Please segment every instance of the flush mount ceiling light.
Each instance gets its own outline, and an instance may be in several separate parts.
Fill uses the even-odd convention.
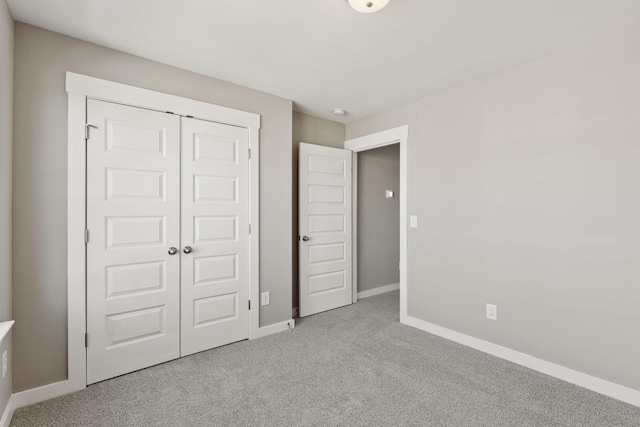
[[[333,111],[333,115],[337,117],[343,117],[347,114],[345,110],[340,108],[335,108]]]
[[[370,13],[378,11],[385,7],[389,2],[391,0],[347,0],[348,2],[356,11],[364,13]]]

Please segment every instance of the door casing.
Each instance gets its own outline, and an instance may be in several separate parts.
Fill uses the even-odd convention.
[[[249,340],[280,331],[273,327],[260,328],[259,323],[259,143],[260,115],[225,107],[73,73],[66,72],[66,90],[68,94],[68,183],[67,246],[68,262],[67,266],[68,354],[68,380],[56,384],[56,395],[84,389],[86,385],[86,270],[85,221],[86,205],[86,132],[91,131],[86,126],[86,99],[95,99],[165,112],[169,111],[182,116],[188,116],[245,128],[249,130],[249,145],[252,160],[249,167],[249,205],[251,230],[250,243],[250,298],[254,303],[249,315]],[[283,330],[293,327],[293,320],[278,326]]]
[[[400,322],[407,325],[407,202],[407,156],[408,124],[345,141],[344,148],[356,153],[376,148],[399,143],[400,147],[400,263]],[[357,153],[353,158],[353,164],[352,227],[353,251],[352,255],[353,293],[353,302],[357,302],[357,199]]]

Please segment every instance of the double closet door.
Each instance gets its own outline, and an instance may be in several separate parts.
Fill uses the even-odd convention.
[[[249,262],[249,181],[248,129],[96,100],[87,100],[87,120],[90,130],[87,149],[87,384],[93,383],[190,354],[248,338]]]

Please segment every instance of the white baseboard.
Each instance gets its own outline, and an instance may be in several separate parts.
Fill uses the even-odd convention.
[[[396,284],[391,284],[378,287],[373,289],[360,292],[357,293],[357,298],[362,299],[381,294],[397,290],[399,290],[399,283],[394,283]]]
[[[69,393],[72,391],[68,380],[62,381],[27,390],[13,394],[12,398],[14,405],[14,409],[16,409],[29,405],[64,395]]]
[[[25,406],[47,400],[67,394],[71,392],[70,384],[68,380],[58,382],[12,394],[8,404],[0,420],[0,427],[8,427],[15,410]]]
[[[0,427],[8,427],[14,410],[32,404],[47,400],[67,394],[73,391],[71,384],[68,380],[62,381],[31,389],[16,393],[12,395],[0,421]],[[256,334],[252,339],[259,338],[281,332],[288,331],[295,327],[295,322],[292,318],[291,320],[286,321],[259,328]]]
[[[277,333],[287,331],[295,327],[295,321],[292,319],[290,320],[274,324],[259,328],[255,336],[250,339],[254,339],[263,337]]]
[[[0,418],[0,427],[9,427],[14,412],[13,395],[9,400],[5,409],[1,417]]]
[[[406,324],[413,327],[489,354],[568,382],[633,405],[640,407],[640,391],[636,390],[549,362],[505,347],[448,329],[413,317],[408,316]]]

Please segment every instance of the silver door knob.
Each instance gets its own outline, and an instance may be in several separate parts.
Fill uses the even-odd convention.
[[[177,248],[173,247],[170,247],[168,251],[169,255],[174,255],[178,252]]]
[[[305,242],[310,240],[310,237],[306,236],[303,236],[302,238],[303,242],[304,240]]]
[[[184,253],[187,254],[191,253],[192,251],[192,247],[188,246],[185,246],[183,250]]]

